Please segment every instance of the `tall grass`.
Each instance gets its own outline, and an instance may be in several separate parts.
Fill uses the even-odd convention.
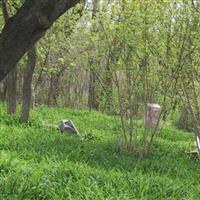
[[[13,200],[31,199],[62,200],[68,199],[75,200],[99,200],[110,199],[114,200],[139,199],[143,200],[150,199],[179,199],[200,199],[200,161],[187,154],[193,144],[193,134],[176,130],[172,125],[167,125],[163,130],[151,156],[145,159],[134,157],[122,152],[118,152],[115,146],[115,136],[116,130],[119,126],[119,121],[111,117],[96,112],[92,112],[64,109],[57,109],[42,107],[35,109],[31,114],[31,122],[27,125],[20,125],[17,116],[11,118],[5,114],[4,108],[0,105],[0,200],[8,199]],[[83,137],[72,137],[61,133],[53,128],[48,128],[43,124],[51,124],[56,125],[61,119],[72,119],[77,126],[80,132]]]

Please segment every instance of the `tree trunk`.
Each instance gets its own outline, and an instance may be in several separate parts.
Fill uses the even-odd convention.
[[[93,68],[92,70],[91,68],[90,72],[89,85],[89,91],[88,104],[89,110],[96,109],[94,110],[98,110],[99,106],[99,104],[97,100],[96,85],[96,76]]]
[[[36,64],[36,49],[34,45],[29,51],[27,55],[28,57],[27,66],[24,73],[23,91],[23,99],[21,115],[20,120],[23,123],[27,123],[29,119],[29,115],[33,100],[32,95],[33,94],[32,87],[32,83],[33,75]]]
[[[96,109],[94,110],[98,110],[99,106],[99,101],[98,103],[97,97],[96,84],[97,86],[96,80],[96,76],[94,66],[93,67],[95,60],[94,62],[93,58],[89,58],[90,71],[89,72],[89,89],[88,104],[89,110]],[[95,19],[96,17],[98,5],[99,0],[93,0],[93,4],[92,19]]]
[[[55,106],[59,105],[57,103],[57,99],[59,95],[59,88],[60,90],[59,85],[60,75],[62,74],[58,73],[56,74],[52,74],[50,80],[50,84],[48,94],[48,103],[47,101],[48,106]]]
[[[7,113],[10,114],[15,114],[16,110],[17,102],[17,70],[16,68],[11,72],[9,73],[6,81],[7,85]]]
[[[15,68],[13,71],[9,73],[7,79],[6,78],[7,90],[7,113],[10,114],[15,114],[16,110],[16,108],[17,102],[16,104],[17,98],[17,86],[16,88],[17,82],[17,71]],[[7,0],[2,0],[2,7],[4,19],[5,24],[7,23],[10,17],[10,15],[8,9],[8,4]]]
[[[1,84],[0,87],[0,101],[6,101],[7,87],[6,80],[2,81],[0,84]]]
[[[185,129],[185,124],[187,120],[186,118],[187,118],[188,113],[186,108],[184,107],[181,111],[180,117],[178,123],[178,128],[181,129]]]
[[[109,50],[108,58],[105,70],[104,81],[105,86],[106,90],[107,91],[102,94],[102,95],[105,100],[105,109],[104,107],[105,112],[111,114],[112,107],[113,101],[113,74],[111,66],[112,63],[114,63],[114,59],[113,61],[114,56],[114,52],[111,52],[111,50]]]
[[[113,87],[112,74],[112,70],[109,68],[105,69],[107,70],[106,73],[105,85],[107,89],[106,102],[107,106],[106,107],[106,111],[109,113],[111,113],[112,106],[113,100]]]
[[[11,72],[10,72],[6,80],[7,88],[7,113],[11,115],[16,113],[17,97],[17,70],[15,69]]]
[[[5,78],[8,73],[13,70],[18,62],[22,57],[40,38],[44,36],[45,32],[51,27],[54,21],[58,18],[66,11],[77,4],[81,0],[26,0],[24,4],[14,16],[9,19],[5,25],[1,34],[0,35],[0,81]]]
[[[31,101],[30,108],[33,109],[34,108],[36,103],[35,95],[35,91],[32,83],[31,85]]]
[[[180,129],[188,131],[192,131],[193,127],[192,122],[189,115],[190,115],[186,107],[183,107],[181,111],[180,117],[178,123],[177,127]]]

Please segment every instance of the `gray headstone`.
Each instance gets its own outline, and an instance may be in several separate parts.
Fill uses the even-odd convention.
[[[72,135],[79,135],[79,133],[76,127],[72,121],[70,120],[62,120],[59,125],[58,127],[61,132],[65,132],[68,133]]]
[[[152,104],[148,103],[147,106],[147,110],[145,114],[145,123],[148,128],[155,129],[157,125],[160,115],[161,111],[161,109],[160,105],[156,104]]]

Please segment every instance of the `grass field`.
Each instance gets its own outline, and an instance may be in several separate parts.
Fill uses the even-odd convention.
[[[114,118],[94,112],[79,111],[66,109],[53,109],[41,107],[36,109],[32,112],[31,119],[32,123],[28,126],[18,124],[16,117],[10,118],[6,115],[4,109],[0,108],[1,115],[0,122],[0,200],[8,199],[13,200],[31,199],[62,200],[68,199],[75,200],[99,200],[103,199],[116,200],[137,199],[141,200],[168,199],[186,200],[200,199],[200,161],[186,153],[191,150],[193,143],[193,134],[184,132],[175,129],[171,124],[164,127],[151,156],[145,159],[133,157],[124,153],[118,153],[115,148],[114,137],[118,122]],[[62,119],[68,118],[74,121],[83,137],[81,138],[73,137],[63,134],[52,128],[47,128],[42,124],[56,124]]]

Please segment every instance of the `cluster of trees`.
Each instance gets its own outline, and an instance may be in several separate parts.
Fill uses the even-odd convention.
[[[22,109],[21,120],[27,123],[30,106],[34,104],[38,105],[43,104],[50,106],[56,106],[93,109],[110,114],[121,116],[121,127],[118,131],[124,133],[118,142],[134,153],[140,144],[143,154],[148,154],[158,134],[158,127],[150,135],[145,127],[143,139],[137,136],[137,119],[142,117],[148,102],[158,103],[163,107],[159,118],[165,120],[171,111],[178,111],[180,113],[179,127],[185,126],[185,117],[189,115],[193,131],[195,132],[199,149],[198,138],[200,134],[199,124],[200,118],[199,96],[200,73],[199,69],[200,61],[200,43],[199,39],[200,23],[200,3],[194,0],[168,1],[142,0],[138,1],[126,0],[105,0],[79,1],[47,0],[43,1],[37,0],[26,0],[25,3],[19,1],[2,0],[2,13],[0,23],[5,25],[0,36],[0,80],[6,77],[1,83],[0,95],[2,100],[7,99],[9,114],[15,113],[16,101],[22,102]],[[28,54],[22,57],[28,50]],[[51,26],[58,17],[58,20]],[[40,38],[42,39],[35,45]]]

